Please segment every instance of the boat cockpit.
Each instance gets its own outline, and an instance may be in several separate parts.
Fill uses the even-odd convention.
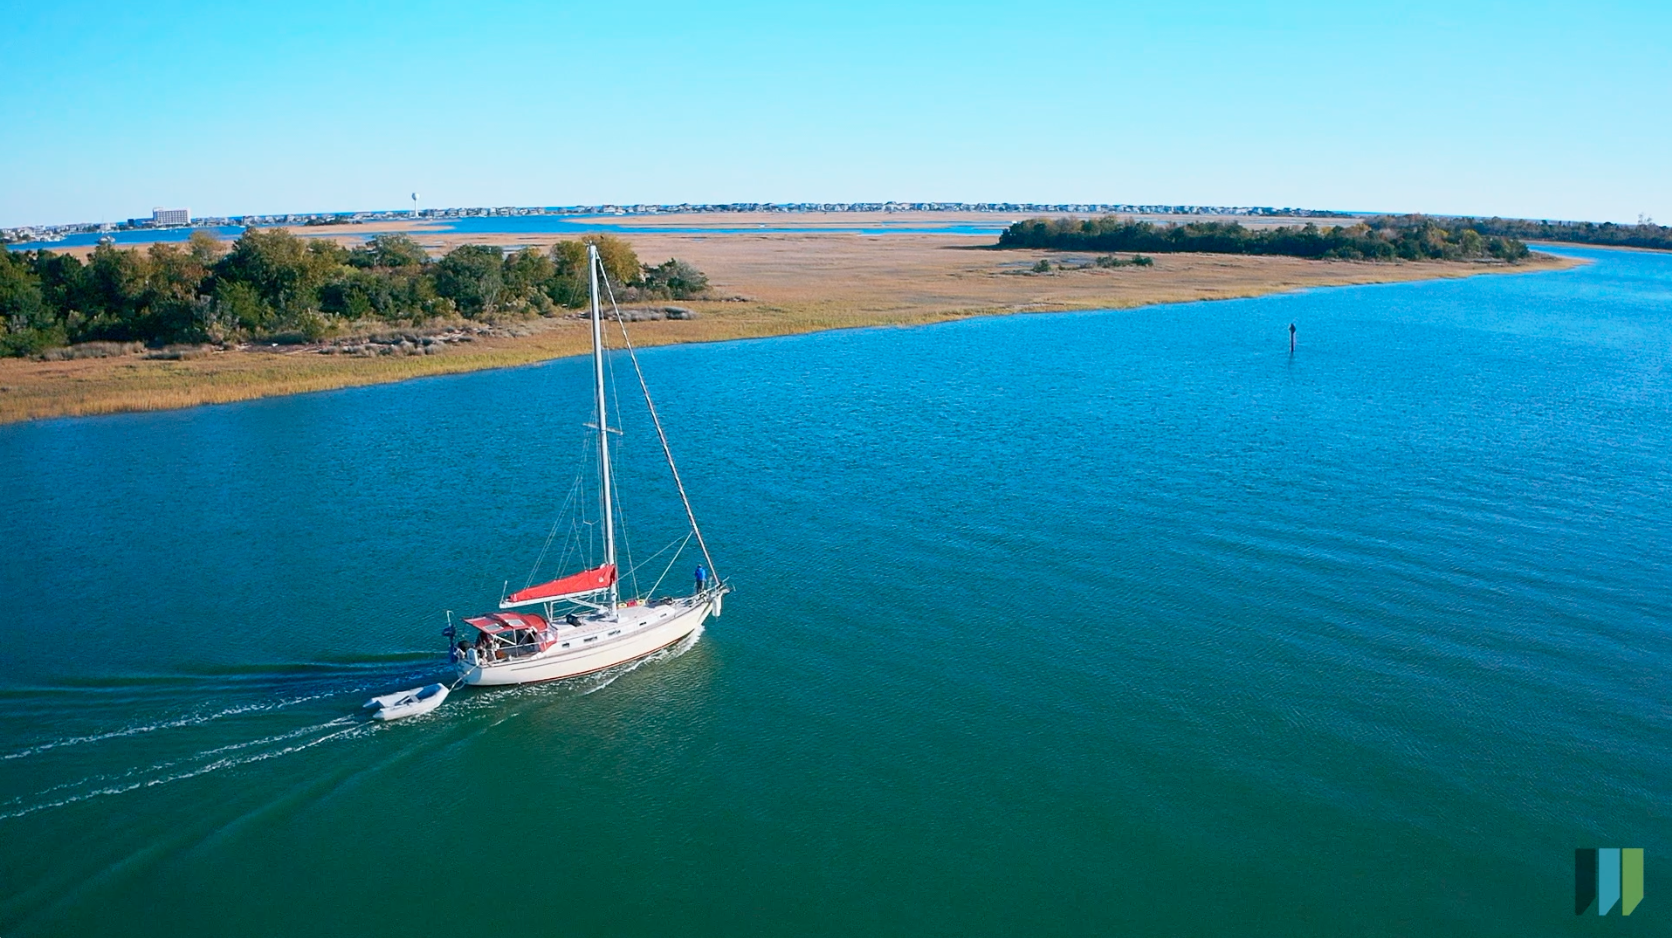
[[[498,613],[464,619],[480,633],[475,643],[459,641],[457,652],[474,663],[492,663],[530,656],[545,651],[556,641],[555,630],[541,616],[525,613]]]

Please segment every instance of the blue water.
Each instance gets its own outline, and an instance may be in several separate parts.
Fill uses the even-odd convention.
[[[433,676],[445,611],[478,612],[526,576],[574,473],[588,377],[583,360],[195,410],[0,426],[1,519],[0,935],[445,933],[910,935],[1505,936],[1666,932],[1672,593],[1672,256],[1576,250],[1584,268],[1107,312],[1012,317],[648,351],[642,356],[720,570],[738,589],[696,644],[641,667],[576,684],[457,695],[431,717],[379,727],[348,719],[363,698]],[[631,408],[624,416],[622,487],[635,556],[642,561],[679,528],[654,439]],[[1572,914],[1574,847],[1645,847],[1648,897],[1627,922]]]
[[[199,228],[147,229],[118,231],[105,233],[95,232],[70,234],[57,241],[22,242],[6,245],[10,250],[33,250],[37,249],[58,250],[70,247],[84,247],[96,245],[101,238],[108,237],[117,245],[147,244],[155,242],[180,243],[187,241],[193,232],[199,230],[205,231],[223,240],[235,240],[245,229],[237,226],[207,226]]]

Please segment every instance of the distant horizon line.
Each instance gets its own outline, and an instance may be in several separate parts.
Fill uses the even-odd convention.
[[[1023,202],[879,201],[800,201],[792,202],[664,203],[607,203],[559,206],[465,206],[252,213],[190,216],[190,226],[250,220],[260,223],[275,221],[344,218],[347,222],[409,218],[495,217],[553,215],[634,215],[754,212],[810,213],[817,212],[902,212],[906,211],[947,212],[1118,212],[1142,214],[1182,214],[1296,217],[1340,217],[1382,214],[1373,212],[1351,212],[1291,207],[1087,202]],[[0,232],[39,231],[86,231],[146,227],[150,219],[133,217],[118,221],[80,222],[0,226]]]
[[[676,214],[713,214],[758,212],[792,214],[829,213],[952,212],[989,213],[1100,213],[1150,215],[1188,215],[1246,217],[1347,218],[1407,215],[1426,215],[1437,218],[1501,218],[1564,225],[1660,226],[1642,215],[1636,224],[1442,213],[1320,209],[1270,206],[1084,202],[800,201],[792,202],[664,203],[607,203],[560,206],[461,206],[426,208],[373,209],[190,216],[188,208],[167,210],[187,212],[187,224],[156,225],[154,209],[153,218],[131,218],[115,221],[0,226],[0,241],[28,240],[33,236],[132,230],[223,226],[242,227],[315,222],[334,218],[344,224],[409,219],[443,219],[481,217],[598,216],[642,216]]]

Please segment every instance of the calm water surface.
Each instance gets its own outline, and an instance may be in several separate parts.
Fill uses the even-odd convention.
[[[1571,913],[1574,846],[1646,847],[1648,899],[1615,933],[1668,933],[1672,614],[1672,256],[1576,250],[1595,263],[1576,271],[1347,289],[1110,313],[1031,316],[652,351],[643,355],[721,571],[738,586],[723,615],[681,653],[580,683],[457,695],[431,717],[374,727],[352,716],[364,698],[435,675],[445,611],[479,612],[526,576],[575,472],[588,374],[582,361],[186,411],[0,426],[0,610],[0,934],[1104,935],[1340,936],[1594,934],[1601,922]],[[628,414],[621,476],[633,548],[647,580],[679,522],[641,419]]]

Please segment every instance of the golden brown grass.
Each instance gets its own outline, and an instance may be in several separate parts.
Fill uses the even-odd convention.
[[[632,235],[631,240],[644,261],[685,258],[707,272],[718,295],[747,297],[747,302],[693,302],[698,320],[637,323],[632,328],[635,342],[645,346],[774,336],[836,328],[922,324],[976,316],[1023,312],[1134,307],[1152,304],[1252,296],[1322,286],[1388,282],[1553,269],[1575,265],[1574,261],[1541,255],[1524,265],[1430,262],[1381,264],[1215,255],[1160,255],[1152,268],[1070,270],[1039,275],[1024,272],[1040,257],[1066,263],[1090,257],[1039,251],[992,251],[979,248],[987,239],[960,236],[895,234],[880,238],[836,233],[703,234]],[[361,358],[322,354],[309,347],[220,352],[192,361],[156,361],[133,357],[55,362],[0,359],[0,421],[184,407],[330,389],[521,364],[581,353],[588,348],[587,329],[575,320],[541,320],[527,337],[487,339],[428,356]],[[426,231],[419,240],[444,248],[461,243],[548,244],[558,236],[465,236]]]

